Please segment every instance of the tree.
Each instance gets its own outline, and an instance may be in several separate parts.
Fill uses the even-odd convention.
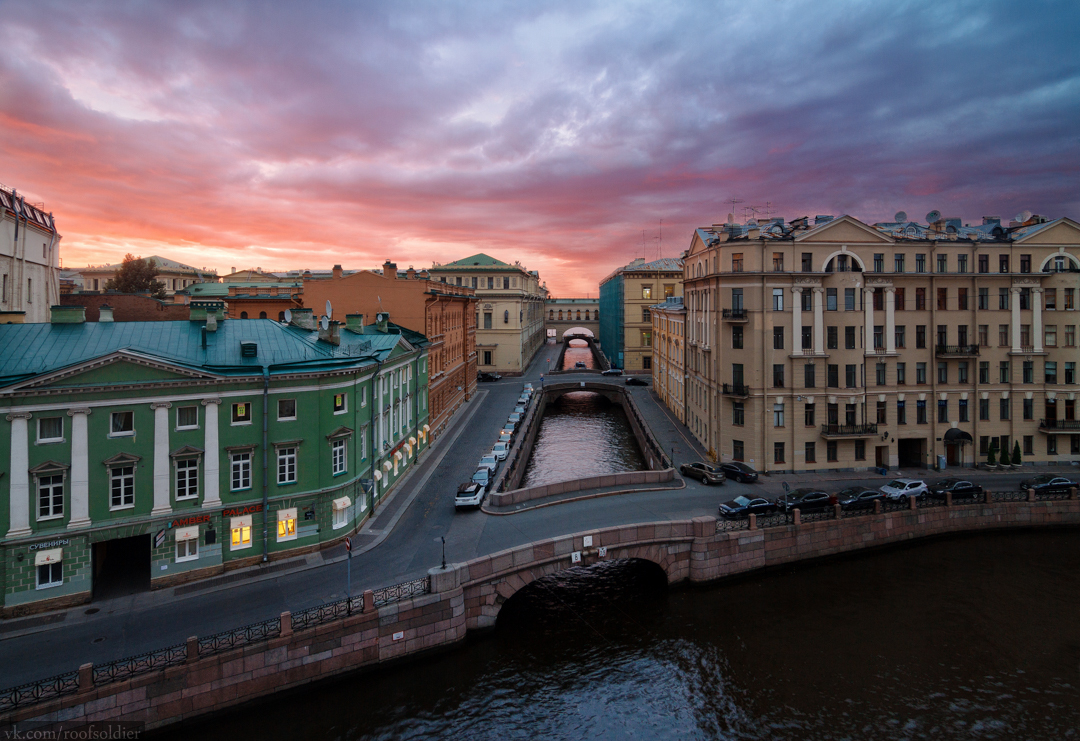
[[[992,443],[988,451],[987,460],[987,466],[997,466],[996,453],[996,443]]]
[[[155,279],[159,272],[155,260],[136,257],[129,253],[124,258],[120,269],[115,276],[106,283],[105,290],[123,293],[130,293],[149,292],[152,297],[163,300],[167,297],[164,283]]]
[[[1020,466],[1022,462],[1021,451],[1018,441],[1015,441],[1012,453],[1012,457],[1011,461],[1012,465]]]

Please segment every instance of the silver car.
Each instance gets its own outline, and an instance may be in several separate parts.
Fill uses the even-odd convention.
[[[880,491],[885,494],[886,498],[892,501],[899,501],[911,496],[922,497],[926,495],[928,491],[928,487],[924,481],[915,479],[899,478],[891,481],[890,483],[880,487]]]

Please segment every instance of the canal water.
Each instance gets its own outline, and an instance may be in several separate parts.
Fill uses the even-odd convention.
[[[521,488],[623,471],[643,470],[647,467],[623,407],[594,392],[570,392],[546,407],[521,483]]]
[[[592,369],[596,368],[595,359],[591,350],[586,342],[582,340],[571,340],[564,354],[561,369],[566,370],[575,368],[577,363],[581,362],[585,364],[585,368]]]
[[[443,653],[326,684],[168,733],[176,738],[236,739],[518,739],[554,741],[637,739],[1076,739],[1080,733],[1080,538],[1075,530],[994,533],[927,542],[793,566],[711,586],[668,591],[658,567],[638,561],[576,569],[533,582],[505,603],[495,630]]]

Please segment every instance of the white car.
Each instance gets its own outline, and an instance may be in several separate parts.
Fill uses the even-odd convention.
[[[515,429],[520,422],[522,418],[522,414],[516,412],[511,414],[508,418],[508,422],[513,425]]]
[[[518,414],[524,416],[526,412],[526,408],[522,405],[519,405],[514,408],[514,414]]]
[[[509,444],[505,442],[497,442],[493,447],[491,454],[499,461],[505,460],[508,454],[509,448]]]
[[[911,496],[924,497],[928,492],[928,488],[925,482],[921,480],[901,478],[892,480],[889,484],[880,487],[880,491],[882,491],[889,500],[895,501],[899,501]]]
[[[486,491],[486,486],[482,484],[473,481],[460,485],[455,496],[455,508],[472,507],[478,507],[482,504]]]
[[[514,424],[507,422],[504,426],[500,433],[500,441],[507,437],[507,442],[512,438],[516,431],[516,428]]]
[[[498,460],[494,454],[488,454],[483,457],[478,464],[478,468],[486,468],[493,472],[494,472],[498,464]]]
[[[517,399],[517,405],[522,406],[527,406],[531,397],[528,395],[524,394]]]

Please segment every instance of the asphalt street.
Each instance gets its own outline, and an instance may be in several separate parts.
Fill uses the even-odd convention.
[[[526,381],[539,385],[540,376],[557,357],[559,348],[548,345],[538,355],[525,376],[480,384],[478,394],[458,411],[450,427],[358,536],[359,552],[351,559],[353,594],[423,576],[442,559],[441,537],[445,537],[447,562],[458,562],[533,541],[607,526],[715,515],[718,503],[743,493],[781,495],[783,482],[840,487],[858,483],[880,486],[887,478],[857,474],[773,476],[758,485],[729,482],[722,487],[708,487],[688,478],[686,489],[625,494],[537,509],[507,516],[492,516],[479,511],[456,512],[452,499],[458,483],[469,480],[481,456],[489,451]],[[287,609],[293,611],[345,597],[346,567],[341,547],[296,560],[298,569],[175,594],[171,589],[96,602],[59,613],[55,622],[42,625],[39,618],[0,624],[0,685],[8,687],[77,668],[83,662],[101,663],[182,642],[191,635],[205,636],[269,618]],[[676,464],[700,459],[703,452],[686,429],[657,401],[650,388],[632,387],[634,398],[657,438],[669,451],[674,447]],[[978,482],[991,489],[1012,488],[1033,469],[1013,474],[979,475]]]

